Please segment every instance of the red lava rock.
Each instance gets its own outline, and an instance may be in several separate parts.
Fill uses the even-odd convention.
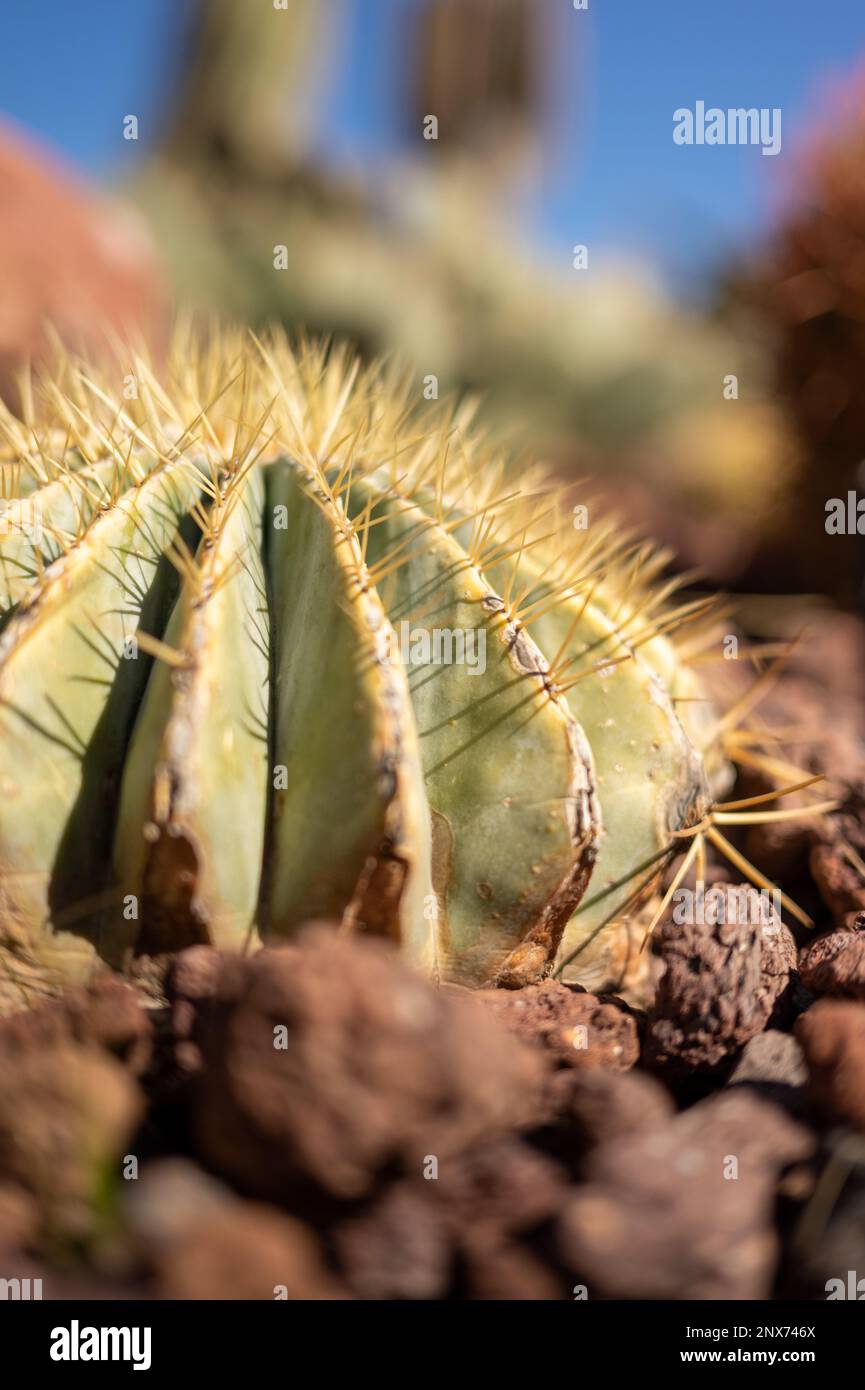
[[[39,1222],[39,1211],[38,1206],[32,1195],[16,1184],[0,1183],[0,1251],[7,1249],[19,1249],[29,1246],[37,1235]]]
[[[785,1085],[794,1088],[803,1086],[807,1078],[807,1071],[801,1047],[792,1035],[775,1029],[769,1029],[751,1039],[745,1046],[730,1075],[728,1084],[748,1083]]]
[[[17,1183],[36,1198],[45,1226],[74,1234],[87,1229],[92,1217],[92,1204],[98,1196],[110,1164],[119,1164],[142,1110],[140,1092],[119,1062],[92,1047],[68,1043],[26,1050],[0,1067],[0,1179]]]
[[[196,1002],[210,998],[216,993],[223,964],[223,958],[217,950],[209,946],[197,945],[180,951],[174,958],[167,982],[167,992],[170,1000]]]
[[[573,1281],[585,1284],[589,1297],[698,1299],[765,1298],[769,1293],[778,1248],[771,1220],[779,1170],[811,1154],[814,1138],[774,1107],[735,1089],[699,1103],[670,1122],[600,1145],[589,1158],[586,1183],[576,1189],[564,1207],[559,1225],[559,1248]]]
[[[453,1244],[450,1234],[434,1201],[414,1183],[396,1183],[358,1216],[335,1231],[334,1244],[338,1259],[353,1292],[365,1299],[429,1300],[444,1298],[452,1281]]]
[[[795,1037],[790,1034],[773,1029],[769,1029],[748,1041],[736,1062],[727,1081],[728,1087],[745,1086],[764,1099],[773,1101],[797,1119],[803,1117],[809,1108],[806,1089],[807,1071],[803,1052]]]
[[[153,1031],[151,1021],[141,1006],[135,991],[122,980],[108,975],[97,977],[89,986],[69,988],[58,998],[33,1009],[12,1014],[0,1019],[0,1058],[16,1056],[27,1050],[70,1041],[98,1046],[115,1056],[136,1076],[144,1073],[150,1057]]]
[[[518,1139],[510,1139],[480,1147],[440,1166],[438,1180],[423,1183],[433,1197],[445,1205],[448,1219],[456,1235],[471,1229],[510,1235],[532,1229],[553,1216],[566,1191],[566,1178],[560,1166]]]
[[[166,978],[166,994],[169,1000],[172,1031],[175,1042],[175,1057],[181,1071],[190,1073],[199,1069],[201,1062],[199,1050],[192,1040],[197,1006],[213,996],[217,989],[224,962],[223,958],[217,950],[208,946],[196,945],[181,951],[174,958]]]
[[[609,1068],[623,1071],[633,1066],[640,1054],[635,1015],[621,1001],[601,998],[586,992],[580,987],[567,986],[551,979],[515,991],[495,990],[478,991],[478,996],[498,1019],[516,1036],[526,1042],[541,1046],[558,1064],[576,1068]]]
[[[667,921],[659,944],[666,966],[648,1023],[644,1060],[653,1070],[677,1075],[714,1070],[766,1026],[796,985],[796,948],[792,933],[766,910],[765,900],[747,885],[715,885],[724,893],[725,915],[736,919],[715,924]],[[747,900],[729,896],[743,891],[749,895]]]
[[[865,1131],[865,1006],[861,1003],[822,998],[797,1020],[794,1033],[802,1046],[808,1067],[812,1093],[818,1105],[832,1116],[858,1130]]]
[[[330,1300],[346,1298],[344,1290],[326,1273],[316,1241],[307,1226],[272,1208],[253,1203],[237,1204],[214,1215],[205,1226],[188,1231],[176,1249],[154,1261],[155,1290],[159,1298],[173,1300],[223,1299]]]
[[[832,995],[865,1000],[865,930],[833,932],[819,938],[806,947],[800,956],[799,970],[803,985],[814,995]]]
[[[622,1073],[598,1069],[568,1069],[554,1071],[546,1081],[543,1094],[548,1107],[544,1116],[543,1139],[554,1144],[554,1152],[576,1158],[600,1143],[656,1125],[674,1114],[674,1105],[669,1093],[654,1077],[639,1071]]]
[[[344,1290],[324,1266],[319,1242],[307,1226],[276,1209],[238,1199],[220,1183],[183,1160],[164,1160],[148,1167],[127,1199],[126,1212],[132,1235],[143,1258],[156,1296],[163,1299],[336,1299],[346,1297]]]
[[[437,1177],[406,1179],[394,1184],[360,1213],[338,1226],[333,1235],[334,1246],[351,1288],[363,1298],[440,1298],[453,1294],[455,1277],[465,1284],[468,1297],[517,1297],[558,1296],[557,1280],[529,1250],[520,1238],[552,1220],[568,1191],[564,1172],[558,1165],[518,1140],[509,1139],[442,1162]]]
[[[216,993],[196,1010],[193,1038],[205,1063],[194,1084],[191,1120],[194,1142],[207,1165],[235,1181],[243,1192],[277,1201],[299,1185],[342,1199],[361,1196],[387,1167],[420,1174],[427,1155],[444,1161],[534,1118],[543,1069],[542,1059],[508,1035],[469,993],[439,991],[399,961],[392,949],[371,938],[344,938],[323,927],[304,932],[296,945],[260,952],[252,958],[224,958]]]
[[[15,373],[25,359],[36,358],[46,350],[45,324],[51,323],[70,346],[104,353],[109,345],[107,329],[127,341],[138,332],[147,341],[161,344],[167,316],[167,299],[154,248],[144,223],[133,209],[92,189],[7,121],[0,125],[0,393],[15,408]]]
[[[524,1245],[512,1240],[492,1241],[470,1230],[467,1234],[461,1254],[463,1288],[467,1297],[474,1300],[547,1301],[562,1298],[564,1285],[560,1276]]]

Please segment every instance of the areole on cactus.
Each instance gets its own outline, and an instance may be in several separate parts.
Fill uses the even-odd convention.
[[[653,902],[661,875],[678,849],[699,864],[706,836],[725,848],[719,825],[748,811],[716,804],[728,780],[723,730],[679,641],[705,623],[704,604],[676,604],[656,556],[600,520],[576,530],[561,486],[539,469],[515,477],[473,424],[470,406],[413,405],[411,384],[380,365],[362,369],[342,350],[225,330],[199,338],[179,328],[164,371],[136,361],[133,394],[69,357],[25,392],[26,418],[3,415],[4,456],[19,468],[27,501],[0,537],[0,997],[14,1005],[99,969],[200,941],[239,950],[288,937],[310,917],[341,918],[346,929],[389,936],[426,972],[465,984],[521,984],[556,968],[568,979],[613,983],[634,916]],[[428,637],[419,661],[397,634]]]

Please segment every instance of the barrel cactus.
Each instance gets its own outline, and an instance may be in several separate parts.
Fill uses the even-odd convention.
[[[723,729],[674,637],[702,617],[702,605],[676,605],[660,579],[657,557],[578,508],[542,470],[515,476],[473,427],[470,409],[416,401],[416,385],[379,366],[362,369],[342,350],[223,331],[201,340],[181,330],[161,371],[137,360],[121,378],[66,359],[24,393],[25,418],[2,415],[3,459],[15,465],[21,496],[4,511],[0,548],[0,955],[3,999],[14,1004],[100,969],[203,941],[239,951],[286,938],[314,916],[394,939],[412,962],[437,977],[470,985],[526,983],[556,969],[567,979],[606,981],[621,964],[621,946],[677,851],[698,864],[707,838],[725,846],[719,825],[743,812],[717,805],[728,778]]]

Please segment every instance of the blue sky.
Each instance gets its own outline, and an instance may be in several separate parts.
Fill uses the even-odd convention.
[[[674,285],[691,288],[732,248],[748,242],[765,222],[774,187],[795,171],[795,137],[820,110],[827,84],[865,58],[865,4],[856,0],[589,0],[588,12],[574,12],[571,0],[533,0],[550,26],[547,159],[523,199],[524,223],[539,252],[552,262],[567,258],[573,242],[638,254],[658,265]],[[107,179],[146,146],[176,76],[191,0],[4,0],[0,34],[0,109],[49,140],[82,167]],[[419,0],[336,0],[340,17],[314,137],[316,151],[337,162],[350,161],[373,174],[386,153],[399,148],[401,78],[399,26]],[[709,105],[781,107],[785,145],[777,158],[764,158],[756,147],[680,148],[672,141],[672,112],[700,99]],[[130,111],[139,115],[143,140],[138,148],[120,139],[122,116]]]

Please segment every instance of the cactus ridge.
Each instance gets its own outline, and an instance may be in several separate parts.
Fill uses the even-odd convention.
[[[217,483],[209,510],[200,517],[201,540],[194,556],[180,537],[170,553],[180,578],[180,591],[163,637],[150,646],[158,661],[148,683],[125,762],[114,843],[115,878],[141,903],[141,912],[133,920],[113,919],[115,955],[136,943],[151,953],[184,940],[242,940],[254,931],[264,840],[268,777],[269,614],[261,549],[263,496],[262,472],[253,461]],[[232,855],[223,853],[229,834],[235,841]]]
[[[266,545],[272,600],[274,644],[273,762],[277,774],[284,773],[284,785],[275,788],[271,817],[273,824],[264,913],[270,933],[284,936],[311,916],[343,916],[348,925],[403,938],[428,965],[435,958],[435,943],[423,929],[423,898],[429,895],[429,827],[407,681],[400,663],[391,660],[393,633],[375,589],[365,582],[361,550],[347,517],[324,474],[279,457],[267,470],[268,535]]]
[[[0,1006],[110,964],[204,940],[235,949],[289,937],[310,916],[341,917],[345,929],[389,936],[428,973],[468,984],[521,984],[556,968],[569,979],[612,985],[637,919],[655,920],[660,876],[679,850],[699,869],[707,840],[727,846],[719,826],[748,815],[748,807],[720,801],[729,780],[729,716],[719,719],[688,656],[717,643],[717,612],[662,577],[668,558],[589,509],[589,525],[576,526],[572,492],[539,465],[516,471],[477,423],[473,403],[418,403],[416,383],[390,364],[360,365],[343,347],[180,324],[162,368],[135,357],[124,380],[64,355],[52,372],[24,383],[22,419],[0,410],[0,456],[18,462],[45,525],[38,540],[20,528],[0,538],[0,768],[0,964]]]
[[[140,631],[162,632],[173,590],[173,569],[163,554],[185,520],[199,490],[199,475],[184,465],[166,465],[93,520],[79,542],[50,565],[18,605],[0,637],[0,753],[4,794],[0,808],[0,907],[4,944],[33,964],[75,975],[85,974],[100,943],[102,899],[108,890],[111,830],[120,768],[148,673],[149,658],[137,649]]]
[[[525,968],[524,961],[548,957],[564,920],[585,890],[594,860],[599,823],[590,749],[566,702],[550,687],[545,659],[528,632],[517,628],[508,616],[505,603],[446,529],[396,490],[380,491],[371,480],[358,481],[352,493],[362,512],[361,538],[370,577],[376,581],[392,621],[411,631],[469,634],[486,659],[467,676],[466,666],[412,665],[409,680],[433,828],[434,883],[445,973],[457,979],[507,978]]]

